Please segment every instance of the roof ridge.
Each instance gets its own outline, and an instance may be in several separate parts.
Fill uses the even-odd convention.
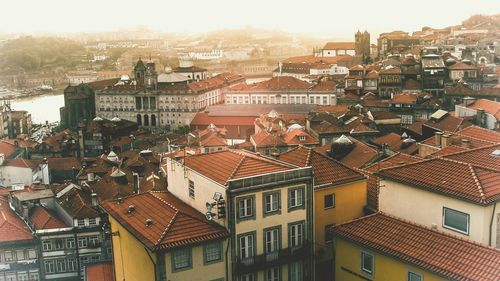
[[[173,223],[177,218],[179,214],[179,210],[176,210],[176,212],[168,224],[163,232],[160,236],[160,237],[157,241],[154,246],[157,247],[160,245],[161,241],[165,238],[169,230],[170,230]]]
[[[481,197],[481,201],[486,202],[486,197],[484,191],[484,190],[481,184],[474,168],[470,163],[469,165],[468,165],[475,183],[477,185],[480,197]]]
[[[441,156],[437,156],[440,157],[445,157],[452,156],[460,154],[464,154],[470,152],[474,152],[479,150],[486,149],[497,146],[500,146],[500,143],[491,143],[491,144],[484,146],[474,148],[465,150],[452,153]],[[480,140],[482,139],[477,139]],[[486,141],[489,142],[491,141]],[[460,147],[459,145],[458,147]]]
[[[362,169],[351,167],[349,167],[349,166],[345,164],[340,161],[336,160],[336,159],[322,153],[316,151],[312,149],[310,150],[312,150],[316,153],[315,154],[327,159],[334,162],[339,165],[343,166],[343,167],[353,171],[354,172],[358,173],[364,176],[366,176],[365,173],[360,171]]]
[[[232,179],[236,173],[239,169],[246,158],[248,156],[244,155],[241,155],[242,157],[238,163],[237,163],[235,167],[231,173],[228,178],[228,180]],[[227,183],[227,180],[226,181]]]

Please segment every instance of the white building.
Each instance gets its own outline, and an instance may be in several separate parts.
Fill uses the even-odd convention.
[[[321,50],[321,55],[324,57],[332,57],[346,55],[354,56],[356,55],[355,46],[355,42],[329,42],[325,44],[325,45]]]

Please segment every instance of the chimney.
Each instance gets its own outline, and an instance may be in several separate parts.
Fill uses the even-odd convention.
[[[92,207],[96,207],[97,205],[97,194],[93,192],[91,195],[91,201]]]
[[[133,173],[133,178],[134,192],[137,194],[139,194],[140,190],[139,177],[138,173],[133,172],[135,173]]]
[[[476,119],[475,121],[477,126],[485,127],[485,110],[481,108],[478,108],[476,111]]]
[[[461,138],[461,147],[468,149],[470,148],[470,140],[468,139],[463,138],[462,140]]]
[[[23,205],[22,208],[22,215],[25,220],[28,220],[29,218],[29,207],[25,205]]]
[[[441,147],[444,148],[448,146],[450,137],[452,135],[448,134],[444,134],[443,136],[442,134],[441,143]]]
[[[443,133],[441,132],[435,132],[435,146],[437,147],[441,147],[441,141]]]
[[[466,97],[462,100],[464,100],[464,103],[466,107],[467,107],[474,103],[475,102],[475,98],[470,97]]]

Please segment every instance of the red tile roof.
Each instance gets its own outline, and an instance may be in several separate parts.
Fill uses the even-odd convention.
[[[228,145],[225,139],[215,134],[211,134],[211,135],[200,141],[200,145],[206,147],[229,146]]]
[[[450,66],[448,66],[449,71],[450,70],[478,70],[478,68],[474,66],[467,64],[466,64],[462,62],[458,62]]]
[[[449,145],[425,157],[427,158],[431,158],[448,155],[449,154],[451,154],[462,151],[467,150],[467,148],[462,147],[454,145]]]
[[[484,140],[494,142],[500,142],[500,133],[495,131],[484,128],[474,125],[467,127],[457,132],[457,134],[459,134]]]
[[[500,200],[500,171],[488,169],[484,167],[476,166],[471,164],[443,158],[433,158],[435,159],[426,160],[397,167],[383,169],[374,175],[406,184],[429,191],[442,194],[464,200],[483,205],[487,205],[493,202]]]
[[[341,159],[339,161],[344,164],[352,168],[359,168],[375,159],[378,155],[377,150],[370,146],[352,137],[348,137],[355,145],[352,151],[345,156]],[[331,148],[331,144],[327,144],[320,147],[314,148],[314,150],[323,154],[327,155]]]
[[[0,243],[9,242],[16,242],[26,240],[33,240],[33,236],[31,231],[21,218],[9,207],[9,203],[7,199],[0,197]]]
[[[92,202],[90,196],[85,192],[74,188],[67,192],[58,199],[60,205],[75,219],[90,218],[94,218],[99,216],[98,211],[92,207]]]
[[[464,118],[460,118],[449,115],[451,114],[446,114],[442,119],[436,120],[432,119],[424,123],[423,126],[425,126],[444,132],[444,131],[449,132],[454,132],[458,130],[466,127],[472,125],[472,123],[471,123]]]
[[[86,265],[85,268],[86,272],[85,277],[86,277],[86,281],[114,281],[114,270],[112,262],[102,262],[104,263],[90,264]]]
[[[195,245],[208,241],[223,239],[229,235],[226,229],[212,221],[208,221],[204,215],[186,204],[168,192],[149,192],[124,198],[122,204],[115,201],[107,201],[100,203],[106,212],[116,220],[150,250],[153,251],[164,249],[168,250],[180,247]],[[130,212],[127,210],[133,205],[135,210]],[[148,219],[152,221],[151,225],[145,224]]]
[[[284,65],[286,63],[325,63],[336,64],[340,62],[351,62],[353,61],[357,58],[352,56],[347,55],[332,57],[319,57],[311,55],[304,55],[306,56],[301,56],[291,57],[284,60],[283,61]]]
[[[389,149],[394,152],[400,152],[411,155],[415,154],[418,150],[418,146],[414,140],[413,143],[405,144],[404,140],[406,140],[409,138],[404,138],[399,135],[395,133],[390,133],[383,136],[378,137],[373,139],[372,142],[373,143],[380,147],[382,147],[383,144],[387,144]]]
[[[191,126],[207,126],[213,124],[218,127],[233,126],[254,126],[255,116],[212,116],[208,114],[210,113],[204,112],[198,112],[195,116],[191,122]]]
[[[4,164],[2,165],[7,166],[22,168],[28,168],[33,170],[33,169],[37,168],[40,162],[39,160],[29,160],[18,158],[14,159],[11,159],[5,160]]]
[[[290,170],[295,168],[294,166],[254,154],[239,150],[227,150],[216,152],[197,155],[184,158],[184,164],[188,167],[221,184],[225,185],[229,180],[275,172]]]
[[[81,159],[76,157],[63,157],[59,158],[51,157],[52,158],[47,158],[49,170],[68,171],[72,170],[74,168],[79,169],[81,166]]]
[[[58,218],[53,212],[42,206],[36,205],[30,212],[30,221],[33,225],[36,230],[49,229],[61,228],[65,228],[68,226]]]
[[[0,153],[3,153],[5,157],[6,158],[7,158],[13,153],[18,149],[14,146],[15,145],[9,143],[5,141],[0,141]]]
[[[417,94],[413,93],[398,93],[394,95],[394,96],[391,100],[391,104],[416,104],[417,100]]]
[[[291,163],[295,165],[305,167],[312,165],[315,188],[321,188],[321,186],[330,184],[337,185],[343,184],[349,182],[361,180],[365,179],[364,175],[350,168],[338,161],[325,155],[315,151],[313,149],[302,146],[298,146],[298,147],[283,153],[279,157],[280,160]]]
[[[485,99],[478,99],[472,104],[466,107],[468,108],[477,110],[478,109],[482,109],[486,112],[496,117],[497,121],[498,120],[500,119],[500,102],[497,102]]]
[[[383,254],[413,265],[436,274],[450,280],[472,280],[497,281],[500,274],[500,250],[485,246],[447,234],[437,231],[381,213],[377,213],[347,223],[336,226],[332,229],[333,235],[372,249]]]
[[[323,50],[354,50],[355,48],[355,42],[327,42],[323,48]]]
[[[500,150],[500,144],[496,144],[477,148],[463,151],[458,151],[454,153],[449,153],[443,156],[444,158],[451,159],[459,161],[464,162],[477,166],[499,171],[500,173],[500,156],[491,155],[495,151]]]

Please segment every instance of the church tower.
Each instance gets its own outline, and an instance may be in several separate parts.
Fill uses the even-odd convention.
[[[146,67],[140,57],[139,59],[135,65],[134,68],[134,78],[136,79],[137,83],[144,84],[144,78],[146,70]]]
[[[157,73],[155,68],[155,64],[150,58],[145,68],[144,83],[147,89],[156,89],[157,83]]]

